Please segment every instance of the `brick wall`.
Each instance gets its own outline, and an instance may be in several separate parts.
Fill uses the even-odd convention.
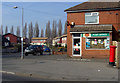
[[[3,37],[10,37],[10,42],[13,43],[17,43],[17,37],[13,35],[9,34],[10,35],[6,35]]]
[[[113,32],[110,33],[110,44],[112,44],[112,40],[117,40],[118,38],[118,34],[117,32],[119,28],[120,30],[120,10],[116,10],[118,11],[99,11],[99,24],[112,24],[113,26]],[[88,57],[88,56],[93,57],[102,57],[100,58],[104,57],[108,57],[109,55],[109,50],[85,50],[85,43],[83,43],[82,48],[82,54],[84,58],[85,56]],[[75,25],[84,25],[85,23],[85,12],[80,12],[82,13],[67,13],[67,21],[69,21],[69,23],[74,22],[75,22]],[[72,27],[68,26],[67,29],[67,55],[72,56],[72,34],[70,34],[70,28]],[[85,39],[83,39],[83,42],[85,42]],[[118,15],[115,14],[118,13]],[[97,56],[96,54],[97,52]]]

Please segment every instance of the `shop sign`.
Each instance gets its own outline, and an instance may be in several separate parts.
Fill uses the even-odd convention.
[[[83,34],[82,33],[82,37],[91,37],[91,34],[87,33]]]
[[[91,33],[92,38],[93,37],[102,36],[109,36],[109,33]]]

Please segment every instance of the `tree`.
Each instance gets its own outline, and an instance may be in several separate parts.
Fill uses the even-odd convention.
[[[33,28],[32,21],[30,25],[29,23],[29,42],[31,42],[31,38],[33,37]]]
[[[23,30],[23,37],[25,37],[26,39],[27,35],[27,24],[26,22]]]
[[[47,24],[48,34],[48,38],[51,38],[51,31],[50,26],[50,22],[49,20]]]
[[[14,34],[14,30],[13,25],[12,25],[10,33],[13,34]]]
[[[17,28],[16,35],[19,36],[20,36],[20,27],[18,25]]]
[[[65,23],[64,30],[64,34],[67,34],[67,20]]]
[[[0,34],[3,35],[3,26],[1,24]]]
[[[44,35],[43,29],[41,29],[41,37],[45,36]]]
[[[35,36],[35,37],[39,37],[39,26],[37,22],[35,25],[35,34],[34,32]]]
[[[47,25],[46,23],[45,35],[45,37],[48,37],[48,32]]]
[[[51,36],[51,31],[50,26],[50,22],[49,20],[47,24],[46,24],[45,37],[46,37],[50,38]]]
[[[6,26],[5,30],[5,34],[9,33],[8,32],[8,27]]]
[[[59,20],[58,27],[58,36],[61,36],[62,34],[62,25],[61,20]]]
[[[51,32],[50,25],[50,21],[48,21],[48,24],[47,22],[46,27],[45,36],[48,37],[48,38],[47,42],[49,46],[52,42],[51,41]]]
[[[52,28],[52,32],[51,36],[52,34],[52,39],[55,38],[57,33],[56,32],[56,22],[57,21],[53,20]]]

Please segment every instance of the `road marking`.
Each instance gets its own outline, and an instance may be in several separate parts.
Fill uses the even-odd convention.
[[[16,74],[13,72],[2,71],[0,70],[1,73],[13,74]]]

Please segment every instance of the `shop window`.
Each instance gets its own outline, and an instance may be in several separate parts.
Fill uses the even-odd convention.
[[[99,12],[93,12],[91,13],[85,13],[85,24],[99,24]]]
[[[109,38],[86,38],[86,49],[109,49]]]

